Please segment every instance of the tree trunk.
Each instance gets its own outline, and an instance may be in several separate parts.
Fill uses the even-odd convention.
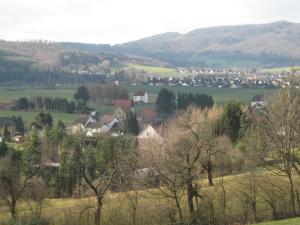
[[[181,207],[180,202],[177,196],[178,195],[175,196],[176,205],[179,215],[179,219],[181,223],[183,220],[182,210]]]
[[[188,167],[187,182],[187,196],[188,204],[191,220],[191,224],[194,224],[194,212],[195,212],[193,200],[194,194],[192,179],[191,169],[189,168]]]
[[[300,198],[298,190],[296,193],[297,197],[298,209],[299,209],[298,214],[299,212],[298,216],[300,213]]]
[[[17,221],[17,217],[16,206],[17,200],[13,198],[12,197],[11,202],[10,210],[13,221]]]
[[[102,198],[97,196],[97,205],[95,211],[95,225],[100,225],[101,223],[101,212],[103,203],[102,202]]]
[[[289,173],[288,177],[290,185],[290,194],[292,205],[292,216],[295,217],[296,215],[296,210],[295,201],[294,188],[293,184],[292,175],[290,174]]]
[[[207,164],[207,173],[209,186],[213,186],[213,177],[212,173],[213,169],[212,162],[209,160]]]

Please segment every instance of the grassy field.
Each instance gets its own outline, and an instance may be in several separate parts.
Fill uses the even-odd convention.
[[[260,72],[270,73],[274,73],[287,72],[291,72],[292,67],[280,67],[276,68],[262,69],[261,68]],[[296,66],[295,68],[294,66],[294,70],[298,70],[296,71],[300,70],[300,66]]]
[[[36,115],[37,117],[38,112],[34,112],[16,111],[5,111],[1,110],[0,113],[0,117],[23,116],[22,117],[25,122],[25,125],[28,125],[35,120]],[[51,113],[51,116],[52,114],[54,124],[59,120],[63,121],[65,125],[71,125],[78,116],[77,114],[59,113]]]
[[[152,66],[139,65],[135,64],[132,64],[127,67],[129,69],[143,70],[147,73],[158,74],[167,75],[178,74],[178,73],[175,68],[160,67]]]
[[[88,205],[95,204],[95,198],[82,198],[80,199],[70,198],[64,199],[46,199],[43,208],[43,215],[52,220],[54,225],[62,225],[67,224],[78,225],[81,210]],[[167,212],[172,203],[168,199],[162,198],[158,198],[158,189],[149,189],[137,191],[138,201],[137,221],[141,224],[169,224],[168,216]],[[130,224],[131,216],[131,211],[128,195],[136,193],[129,192],[125,195],[124,193],[108,193],[105,199],[102,215],[103,215],[103,224],[109,225],[122,224]],[[247,173],[224,177],[224,183],[226,191],[227,201],[227,214],[229,214],[234,218],[238,219],[243,217],[243,211],[240,200],[238,190],[245,189],[243,182],[248,182]],[[217,206],[220,197],[220,183],[221,179],[215,178],[213,187],[209,187],[205,178],[200,180],[201,192],[204,198],[200,201],[204,211],[207,208],[207,199],[214,199],[214,202]],[[259,217],[270,220],[270,209],[263,199],[262,195],[257,195],[257,212]],[[286,186],[287,182],[285,178],[278,177],[269,172],[261,171],[257,179],[274,179],[278,185]],[[300,218],[280,221],[276,221],[256,224],[257,225],[300,225]],[[19,215],[25,215],[29,213],[30,206],[28,202],[20,202],[18,206]],[[0,222],[9,219],[9,213],[6,207],[0,207]],[[182,207],[185,219],[189,217],[186,199],[182,198]],[[215,207],[215,213],[218,213],[219,208]],[[121,221],[125,219],[128,223],[121,223]],[[70,220],[70,223],[64,223],[65,220]],[[257,184],[264,184],[263,180]]]
[[[245,104],[250,102],[252,98],[256,95],[270,95],[276,92],[276,89],[246,89],[242,88],[234,89],[225,88],[205,87],[179,87],[171,86],[166,88],[176,94],[185,92],[189,92],[196,93],[212,95],[212,96],[216,104],[222,105],[227,102],[231,100],[237,100]],[[134,93],[138,90],[145,90],[149,93],[150,102],[155,102],[156,97],[162,87],[152,86],[127,86],[127,88],[130,93]]]
[[[256,224],[254,225],[300,225],[300,218],[296,218],[294,219],[290,219],[278,221],[274,221],[262,223]]]
[[[39,96],[44,97],[48,96],[55,97],[67,98],[68,100],[72,100],[75,91],[75,87],[73,90],[72,88],[68,89],[62,88],[64,89],[57,88],[59,89],[52,89],[32,88],[28,87],[22,88],[23,87],[13,88],[9,88],[1,87],[0,90],[0,102],[14,101],[21,97],[26,97],[30,99],[30,98]]]

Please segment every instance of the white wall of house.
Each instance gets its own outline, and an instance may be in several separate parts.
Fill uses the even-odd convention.
[[[133,96],[133,101],[136,103],[141,102],[145,103],[149,103],[148,97],[148,93],[146,91],[144,95],[145,96]]]
[[[143,131],[142,130],[138,136],[138,139],[161,139],[161,137],[151,125],[148,125]]]

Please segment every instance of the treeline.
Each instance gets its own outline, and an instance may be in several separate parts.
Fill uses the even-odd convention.
[[[99,84],[95,85],[89,86],[89,92],[91,99],[92,100],[100,104],[106,104],[108,105],[113,104],[114,100],[117,99],[129,99],[129,94],[127,89],[123,87],[111,84]]]
[[[25,97],[22,97],[17,100],[16,105],[16,109],[19,110],[23,110],[28,111],[26,110],[37,111],[44,111],[57,112],[74,113],[76,106],[74,101],[69,101],[65,98],[61,98],[55,97],[56,98],[48,97],[42,97],[38,96],[40,97],[36,97],[29,100]]]
[[[178,93],[177,97],[177,101],[176,102],[176,97],[174,93],[165,88],[161,89],[156,100],[156,109],[160,114],[165,116],[169,116],[173,115],[174,111],[177,109],[182,110],[186,110],[189,106],[193,106],[200,109],[211,108],[213,107],[214,103],[212,96],[210,96],[206,94],[201,94],[195,93],[197,94],[189,93]]]
[[[178,93],[177,98],[177,108],[180,109],[186,110],[188,107],[188,106],[192,105],[198,107],[202,108],[201,109],[213,107],[214,103],[212,96],[210,96],[206,94],[201,94],[195,93],[197,94],[189,93]]]

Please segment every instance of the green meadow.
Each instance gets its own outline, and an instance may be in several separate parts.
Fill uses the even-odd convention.
[[[293,219],[289,219],[285,220],[275,221],[268,222],[256,224],[254,225],[300,225],[300,218],[295,218]]]
[[[135,64],[131,64],[126,68],[131,69],[142,70],[146,72],[146,73],[159,74],[170,75],[178,73],[175,68],[160,67],[154,66],[148,66]]]
[[[271,68],[265,69],[261,69],[260,72],[270,73],[274,73],[287,72],[291,72],[292,68],[293,67],[278,67],[276,68]],[[300,66],[297,66],[292,69],[299,71],[300,70]]]

